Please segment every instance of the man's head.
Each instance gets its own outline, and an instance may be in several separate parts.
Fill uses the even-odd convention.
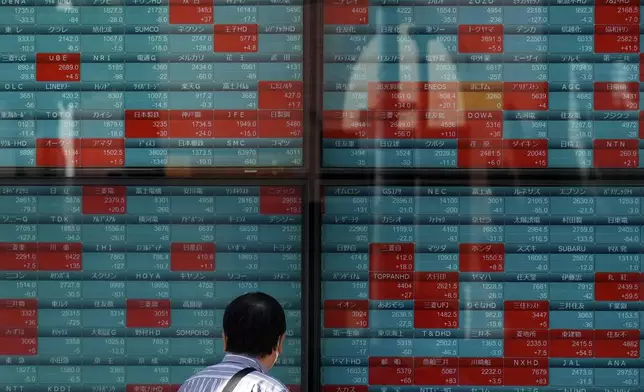
[[[264,293],[257,292],[243,295],[233,300],[226,308],[223,319],[223,330],[224,350],[230,353],[244,355],[258,359],[267,370],[273,366],[282,350],[286,329],[286,320],[284,310],[276,299]]]

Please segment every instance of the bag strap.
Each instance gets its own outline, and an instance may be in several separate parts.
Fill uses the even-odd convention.
[[[233,392],[234,390],[237,386],[240,381],[247,375],[257,370],[251,367],[249,367],[239,371],[235,374],[233,376],[227,383],[222,390],[222,392]]]

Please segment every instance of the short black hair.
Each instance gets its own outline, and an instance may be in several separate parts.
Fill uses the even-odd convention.
[[[257,357],[263,357],[269,355],[277,348],[280,338],[286,333],[286,319],[284,310],[278,301],[270,295],[259,292],[245,294],[236,298],[226,307],[223,318],[223,329],[227,339],[226,346],[227,352]]]

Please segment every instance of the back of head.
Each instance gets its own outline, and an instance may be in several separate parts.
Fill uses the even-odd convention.
[[[223,327],[226,338],[226,351],[235,354],[241,354],[253,357],[262,357],[271,355],[278,346],[286,330],[286,320],[284,310],[277,300],[269,295],[259,292],[245,294],[233,300],[226,308],[223,319]]]

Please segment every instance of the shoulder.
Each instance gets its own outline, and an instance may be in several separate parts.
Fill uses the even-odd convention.
[[[218,386],[222,386],[238,371],[242,368],[235,366],[228,366],[225,364],[217,364],[204,369],[190,377],[181,387],[179,392],[208,392],[217,389]],[[254,392],[289,392],[287,387],[278,380],[272,377],[267,374],[256,371],[245,376],[240,384],[242,390],[248,390]]]
[[[267,374],[256,371],[248,375],[249,382],[251,382],[257,386],[256,392],[288,392],[287,387],[278,380],[272,377]]]
[[[183,383],[180,388],[178,392],[194,392],[198,389],[205,389],[206,384],[210,384],[214,382],[216,378],[208,377],[207,371],[208,367],[194,374]],[[197,388],[198,384],[200,388]]]
[[[240,368],[236,367],[231,367],[221,366],[220,364],[207,367],[194,374],[183,383],[178,392],[207,392],[213,389],[221,381],[231,377]]]

